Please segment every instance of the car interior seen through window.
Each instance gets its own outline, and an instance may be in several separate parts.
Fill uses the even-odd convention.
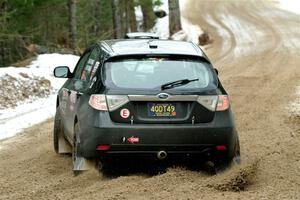
[[[151,89],[159,88],[163,84],[174,81],[185,79],[198,79],[198,80],[185,85],[180,86],[181,89],[202,88],[206,88],[213,79],[212,74],[206,62],[195,60],[177,60],[165,58],[145,58],[143,59],[127,59],[108,62],[105,65],[105,81],[107,86],[121,88],[133,88],[140,89],[144,88]]]

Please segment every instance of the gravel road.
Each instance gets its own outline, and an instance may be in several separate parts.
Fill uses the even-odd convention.
[[[219,70],[220,78],[230,94],[232,106],[235,113],[237,128],[239,132],[243,162],[242,166],[235,166],[228,170],[213,176],[202,170],[194,171],[180,167],[169,167],[166,173],[152,175],[145,172],[131,173],[127,175],[115,177],[107,177],[93,169],[74,178],[71,168],[71,158],[67,156],[57,156],[52,149],[52,139],[53,119],[25,130],[21,135],[0,142],[0,199],[131,199],[300,199],[300,113],[290,106],[294,101],[300,101],[300,97],[296,95],[296,89],[300,84],[300,15],[277,9],[274,2],[264,1],[209,1],[189,0],[182,13],[191,22],[199,25],[210,33],[214,41],[205,51]]]

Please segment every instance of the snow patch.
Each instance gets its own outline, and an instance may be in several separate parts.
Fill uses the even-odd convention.
[[[159,18],[157,19],[155,24],[151,31],[152,32],[156,33],[160,38],[161,39],[168,39],[170,34],[169,31],[169,20],[168,15],[162,18]]]
[[[288,24],[282,23],[277,23],[277,18],[281,17],[280,18],[285,20],[288,21],[290,20],[290,15],[287,15],[285,11],[281,10],[269,10],[271,11],[262,12],[262,15],[266,17],[266,19],[270,20],[273,26],[278,30],[276,30],[280,35],[281,33],[281,40],[282,46],[287,47],[291,50],[296,50],[297,54],[298,53],[300,48],[299,26],[300,20],[300,16],[299,19],[299,23],[294,26],[289,26]]]
[[[225,25],[234,33],[236,43],[236,47],[234,50],[235,55],[237,56],[253,54],[262,52],[265,49],[261,48],[256,48],[256,45],[261,43],[265,43],[266,41],[266,37],[267,37],[262,31],[258,29],[258,27],[229,13],[229,12],[224,11],[221,15],[220,13],[220,18]]]
[[[230,36],[229,32],[225,29],[215,20],[214,20],[212,16],[207,14],[205,17],[205,20],[211,25],[216,28],[218,35],[223,38],[222,43],[223,41],[222,48],[222,52],[227,52],[231,47],[230,43],[231,39],[230,41]]]
[[[186,18],[182,17],[181,16],[181,20],[182,30],[174,34],[171,38],[175,40],[183,40],[191,42],[198,44],[199,42],[198,38],[203,32],[203,31],[200,27],[189,22]],[[169,18],[168,16],[169,11],[168,4],[168,0],[162,0],[161,3],[162,3],[159,7],[155,7],[155,9],[159,10],[164,10],[167,14],[167,16],[166,16],[162,18],[158,18],[152,30],[152,32],[156,33],[161,39],[166,39],[170,38],[169,27]],[[186,3],[186,0],[181,0],[179,1],[180,5],[180,10],[184,10],[183,9]]]
[[[293,12],[297,14],[300,14],[300,1],[298,0],[279,0],[279,6],[280,8],[288,11]]]
[[[194,42],[192,43],[198,44],[199,42],[199,36],[204,33],[202,29],[200,27],[189,22],[186,18],[182,17],[181,18],[182,28],[185,33],[186,33],[187,37],[187,41]]]
[[[67,79],[59,79],[54,77],[53,72],[54,68],[58,66],[68,66],[72,72],[79,58],[78,56],[72,55],[65,55],[59,54],[53,53],[55,54],[47,54],[39,55],[37,59],[31,63],[28,67],[30,72],[31,70],[35,76],[39,76],[44,77],[49,80],[51,81],[52,88],[59,89],[66,80]]]
[[[55,113],[56,95],[51,95],[47,98],[42,98],[37,100],[33,102],[20,105],[15,108],[11,109],[7,109],[3,112],[1,109],[0,113],[0,140],[6,138],[14,136],[17,133],[23,130],[23,129],[42,122],[54,116]]]
[[[136,19],[137,25],[137,31],[142,32],[143,16],[142,9],[140,5],[134,7]]]
[[[56,91],[62,86],[66,79],[58,79],[53,76],[53,71],[55,67],[60,66],[68,66],[72,70],[73,70],[79,58],[78,56],[72,55],[50,54],[44,54],[38,56],[36,60],[32,62],[29,66],[20,68],[21,67],[12,67],[0,68],[0,77],[6,76],[8,75],[18,80],[26,80],[26,77],[22,76],[21,73],[27,74],[28,76],[35,77],[42,77],[50,81],[53,88],[52,94],[45,98],[39,98],[31,102],[23,101],[25,102],[18,102],[17,106],[13,108],[4,109],[0,109],[0,139],[11,137],[26,128],[39,123],[45,120],[54,116],[56,100]]]

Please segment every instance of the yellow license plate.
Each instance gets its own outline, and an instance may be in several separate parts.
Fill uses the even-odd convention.
[[[176,117],[176,104],[174,103],[148,103],[148,116],[153,117]]]

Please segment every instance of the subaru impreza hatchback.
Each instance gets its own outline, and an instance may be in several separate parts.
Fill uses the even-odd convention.
[[[169,155],[194,155],[217,164],[228,164],[234,159],[238,160],[240,155],[239,142],[233,119],[229,98],[218,78],[217,72],[201,49],[193,43],[179,41],[163,40],[142,36],[144,38],[102,41],[93,45],[84,52],[72,73],[67,66],[56,67],[53,74],[59,78],[68,78],[58,93],[57,99],[54,132],[54,148],[57,153],[73,153],[73,170],[85,170],[87,161],[97,159],[102,163],[106,158],[128,156],[151,156],[160,160],[167,159]]]

